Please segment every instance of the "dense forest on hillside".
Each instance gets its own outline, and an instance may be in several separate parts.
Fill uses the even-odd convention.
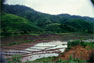
[[[27,34],[31,34],[35,33],[35,34],[39,33],[37,34],[45,33],[49,34],[50,33],[54,33],[52,34],[57,33],[75,32],[82,33],[93,33],[94,31],[93,26],[94,28],[94,18],[91,18],[86,16],[84,17],[72,15],[66,14],[52,15],[39,12],[31,8],[21,5],[9,5],[5,4],[7,5],[4,4],[3,9],[3,13],[1,17],[2,21],[1,19],[2,26],[1,24],[1,28],[0,30],[1,36],[7,36],[16,35]]]
[[[18,16],[10,14],[5,14],[1,16],[1,20],[2,18],[1,23],[2,23],[1,26],[2,28],[1,29],[2,35],[8,36],[14,34],[16,34],[14,35],[21,33],[19,34],[24,34],[28,32],[34,32],[39,30],[40,28],[36,26],[30,22],[28,20]]]

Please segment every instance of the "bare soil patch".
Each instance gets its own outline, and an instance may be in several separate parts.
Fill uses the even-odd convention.
[[[93,61],[94,59],[93,54],[94,56],[94,50],[90,50],[88,46],[87,47],[83,47],[79,45],[76,46],[72,47],[71,48],[71,49],[67,51],[66,51],[62,54],[59,55],[55,60],[61,59],[64,60],[68,60],[70,57],[71,56],[76,59],[87,60],[88,60],[88,61],[92,59]]]

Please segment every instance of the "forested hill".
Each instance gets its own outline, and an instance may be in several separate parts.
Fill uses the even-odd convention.
[[[24,17],[30,20],[31,21],[43,20],[41,19],[45,20],[49,20],[53,22],[57,22],[66,21],[69,19],[80,19],[88,21],[94,21],[94,18],[86,17],[87,16],[84,17],[72,15],[66,14],[52,15],[39,12],[34,10],[34,9],[21,5],[5,5],[4,7],[4,11],[8,13],[14,14],[20,16]],[[43,19],[43,17],[44,17],[44,18]]]
[[[15,35],[16,34],[28,34],[28,33],[32,34],[35,33],[33,34],[39,33],[37,34],[41,33],[39,34],[44,33],[59,33],[74,32],[89,33],[93,33],[94,31],[93,27],[94,25],[93,26],[94,22],[94,18],[87,17],[75,16],[74,16],[67,14],[52,15],[39,12],[31,8],[21,5],[4,5],[3,11],[4,15],[3,13],[1,19],[3,20],[1,21],[2,23],[1,27],[0,32],[3,36]]]

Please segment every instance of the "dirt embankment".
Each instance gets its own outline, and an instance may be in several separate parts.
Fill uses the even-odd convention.
[[[1,38],[1,43],[4,44],[11,43],[12,42],[16,42],[28,40],[32,40],[30,41],[35,40],[39,41],[42,40],[60,40],[65,41],[77,39],[83,39],[81,38],[86,39],[90,39],[94,38],[94,35],[92,34],[84,34],[70,33],[66,33],[62,34],[47,34],[38,36],[26,35],[19,36],[9,37]]]
[[[73,48],[72,46],[70,50],[66,51],[62,54],[59,55],[58,58],[54,59],[56,60],[60,59],[64,60],[68,60],[70,57],[71,56],[76,59],[86,60],[90,61],[94,61],[94,50],[89,49],[88,45],[87,47],[83,47],[79,45],[74,47]]]
[[[15,49],[20,50],[28,48],[35,45],[35,44],[43,42],[51,42],[49,41],[58,40],[56,39],[61,37],[58,35],[52,34],[54,35],[48,35],[34,36],[30,35],[18,36],[12,37],[2,38],[1,40],[1,44],[6,44],[4,45],[9,44],[14,42],[18,43],[16,42],[21,42],[25,41],[25,43],[17,44],[18,45],[14,44],[16,45],[6,46],[2,46],[2,49]],[[29,43],[28,41],[29,39]]]
[[[1,38],[1,44],[6,44],[4,45],[16,42],[17,43],[26,41],[24,42],[26,43],[21,43],[16,45],[8,46],[2,46],[2,48],[11,49],[11,48],[14,49],[24,49],[32,46],[38,43],[43,42],[49,42],[55,40],[53,41],[58,40],[65,41],[72,40],[81,39],[81,37],[86,39],[93,38],[93,35],[91,34],[87,35],[89,34],[86,35],[82,34],[68,33],[63,33],[65,34],[57,34],[59,35],[55,34],[49,34],[37,36],[27,35],[17,36],[11,37]],[[29,39],[29,43],[28,41]]]

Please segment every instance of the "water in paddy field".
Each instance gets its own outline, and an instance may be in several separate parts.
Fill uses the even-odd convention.
[[[52,42],[43,43],[39,43],[32,47],[25,49],[29,51],[31,51],[35,53],[30,54],[32,55],[31,56],[23,58],[22,62],[23,61],[27,61],[27,60],[31,61],[42,58],[46,57],[50,57],[57,56],[60,54],[56,52],[64,52],[64,51],[67,47],[67,42],[56,41],[52,41]],[[41,51],[39,52],[35,52],[33,51]],[[44,51],[43,52],[43,50],[44,50]]]

